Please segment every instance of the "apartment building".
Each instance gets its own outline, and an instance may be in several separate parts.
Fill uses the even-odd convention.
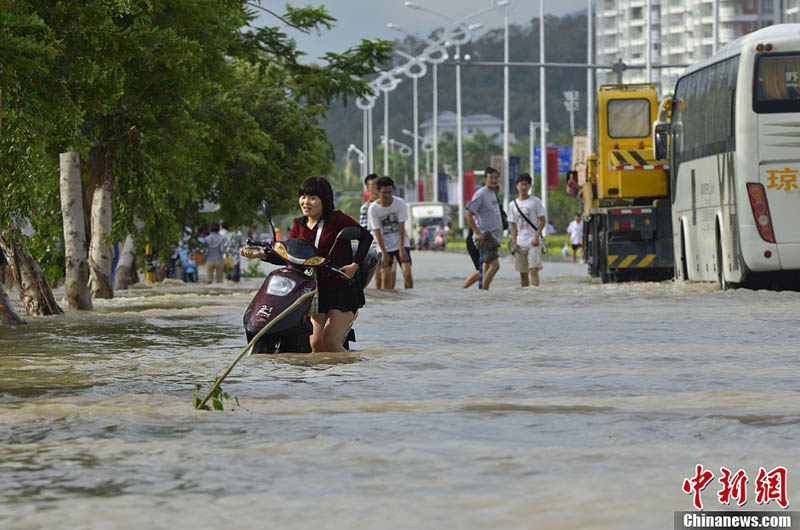
[[[651,64],[689,65],[712,55],[713,45],[713,0],[650,0]],[[595,4],[596,62],[610,64],[620,61],[629,66],[645,66],[647,58],[647,0],[598,0]],[[739,37],[762,27],[783,22],[800,22],[800,0],[718,0],[718,49]],[[671,91],[683,66],[674,68],[653,68],[651,78],[663,93]],[[622,82],[647,82],[645,69],[631,69],[622,72]],[[599,69],[597,75],[599,84],[618,82],[618,73]]]

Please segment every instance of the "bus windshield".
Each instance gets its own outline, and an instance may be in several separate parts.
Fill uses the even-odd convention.
[[[796,54],[758,55],[755,67],[756,71],[753,107],[756,113],[767,113],[800,112],[800,55]]]
[[[624,138],[647,137],[650,135],[650,102],[646,99],[618,99],[609,101],[607,106],[608,114],[608,135],[612,138]]]

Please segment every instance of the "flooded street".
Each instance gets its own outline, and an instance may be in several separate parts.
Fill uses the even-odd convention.
[[[540,289],[521,289],[511,261],[505,257],[490,292],[458,288],[472,266],[465,254],[415,252],[413,291],[377,292],[371,286],[357,323],[355,351],[346,354],[245,356],[222,385],[242,406],[233,411],[203,412],[191,407],[195,384],[206,390],[244,345],[242,314],[261,279],[245,279],[239,286],[171,283],[122,291],[116,299],[96,302],[94,312],[28,319],[29,325],[0,331],[0,527],[14,529],[55,528],[484,528],[612,529],[672,528],[673,510],[691,510],[691,497],[680,489],[699,463],[715,473],[715,482],[702,492],[707,509],[724,509],[717,499],[719,467],[745,470],[750,478],[747,509],[778,509],[754,504],[753,485],[759,469],[788,468],[790,509],[800,506],[794,477],[800,473],[798,391],[800,293],[739,290],[721,292],[712,284],[655,283],[601,284],[580,265],[546,262]],[[56,293],[64,308],[63,288]]]

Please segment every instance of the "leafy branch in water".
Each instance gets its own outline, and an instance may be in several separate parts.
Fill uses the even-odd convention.
[[[211,394],[210,403],[214,410],[224,410],[224,403],[228,403],[229,410],[233,411],[242,407],[237,396],[231,397],[228,393],[224,391],[220,384]],[[195,386],[193,404],[194,408],[197,409],[203,398],[201,393],[202,385],[198,384]],[[201,410],[212,410],[207,402],[206,404],[201,407]]]

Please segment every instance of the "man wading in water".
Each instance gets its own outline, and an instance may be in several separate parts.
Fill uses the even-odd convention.
[[[502,234],[503,230],[501,213],[497,195],[499,188],[499,172],[490,166],[485,172],[485,185],[476,191],[471,202],[466,205],[465,217],[470,228],[474,233],[474,239],[477,247],[480,252],[480,260],[483,270],[475,272],[465,279],[462,288],[467,288],[479,280],[482,271],[482,280],[480,288],[488,290],[492,280],[499,269],[499,247],[502,242]]]

